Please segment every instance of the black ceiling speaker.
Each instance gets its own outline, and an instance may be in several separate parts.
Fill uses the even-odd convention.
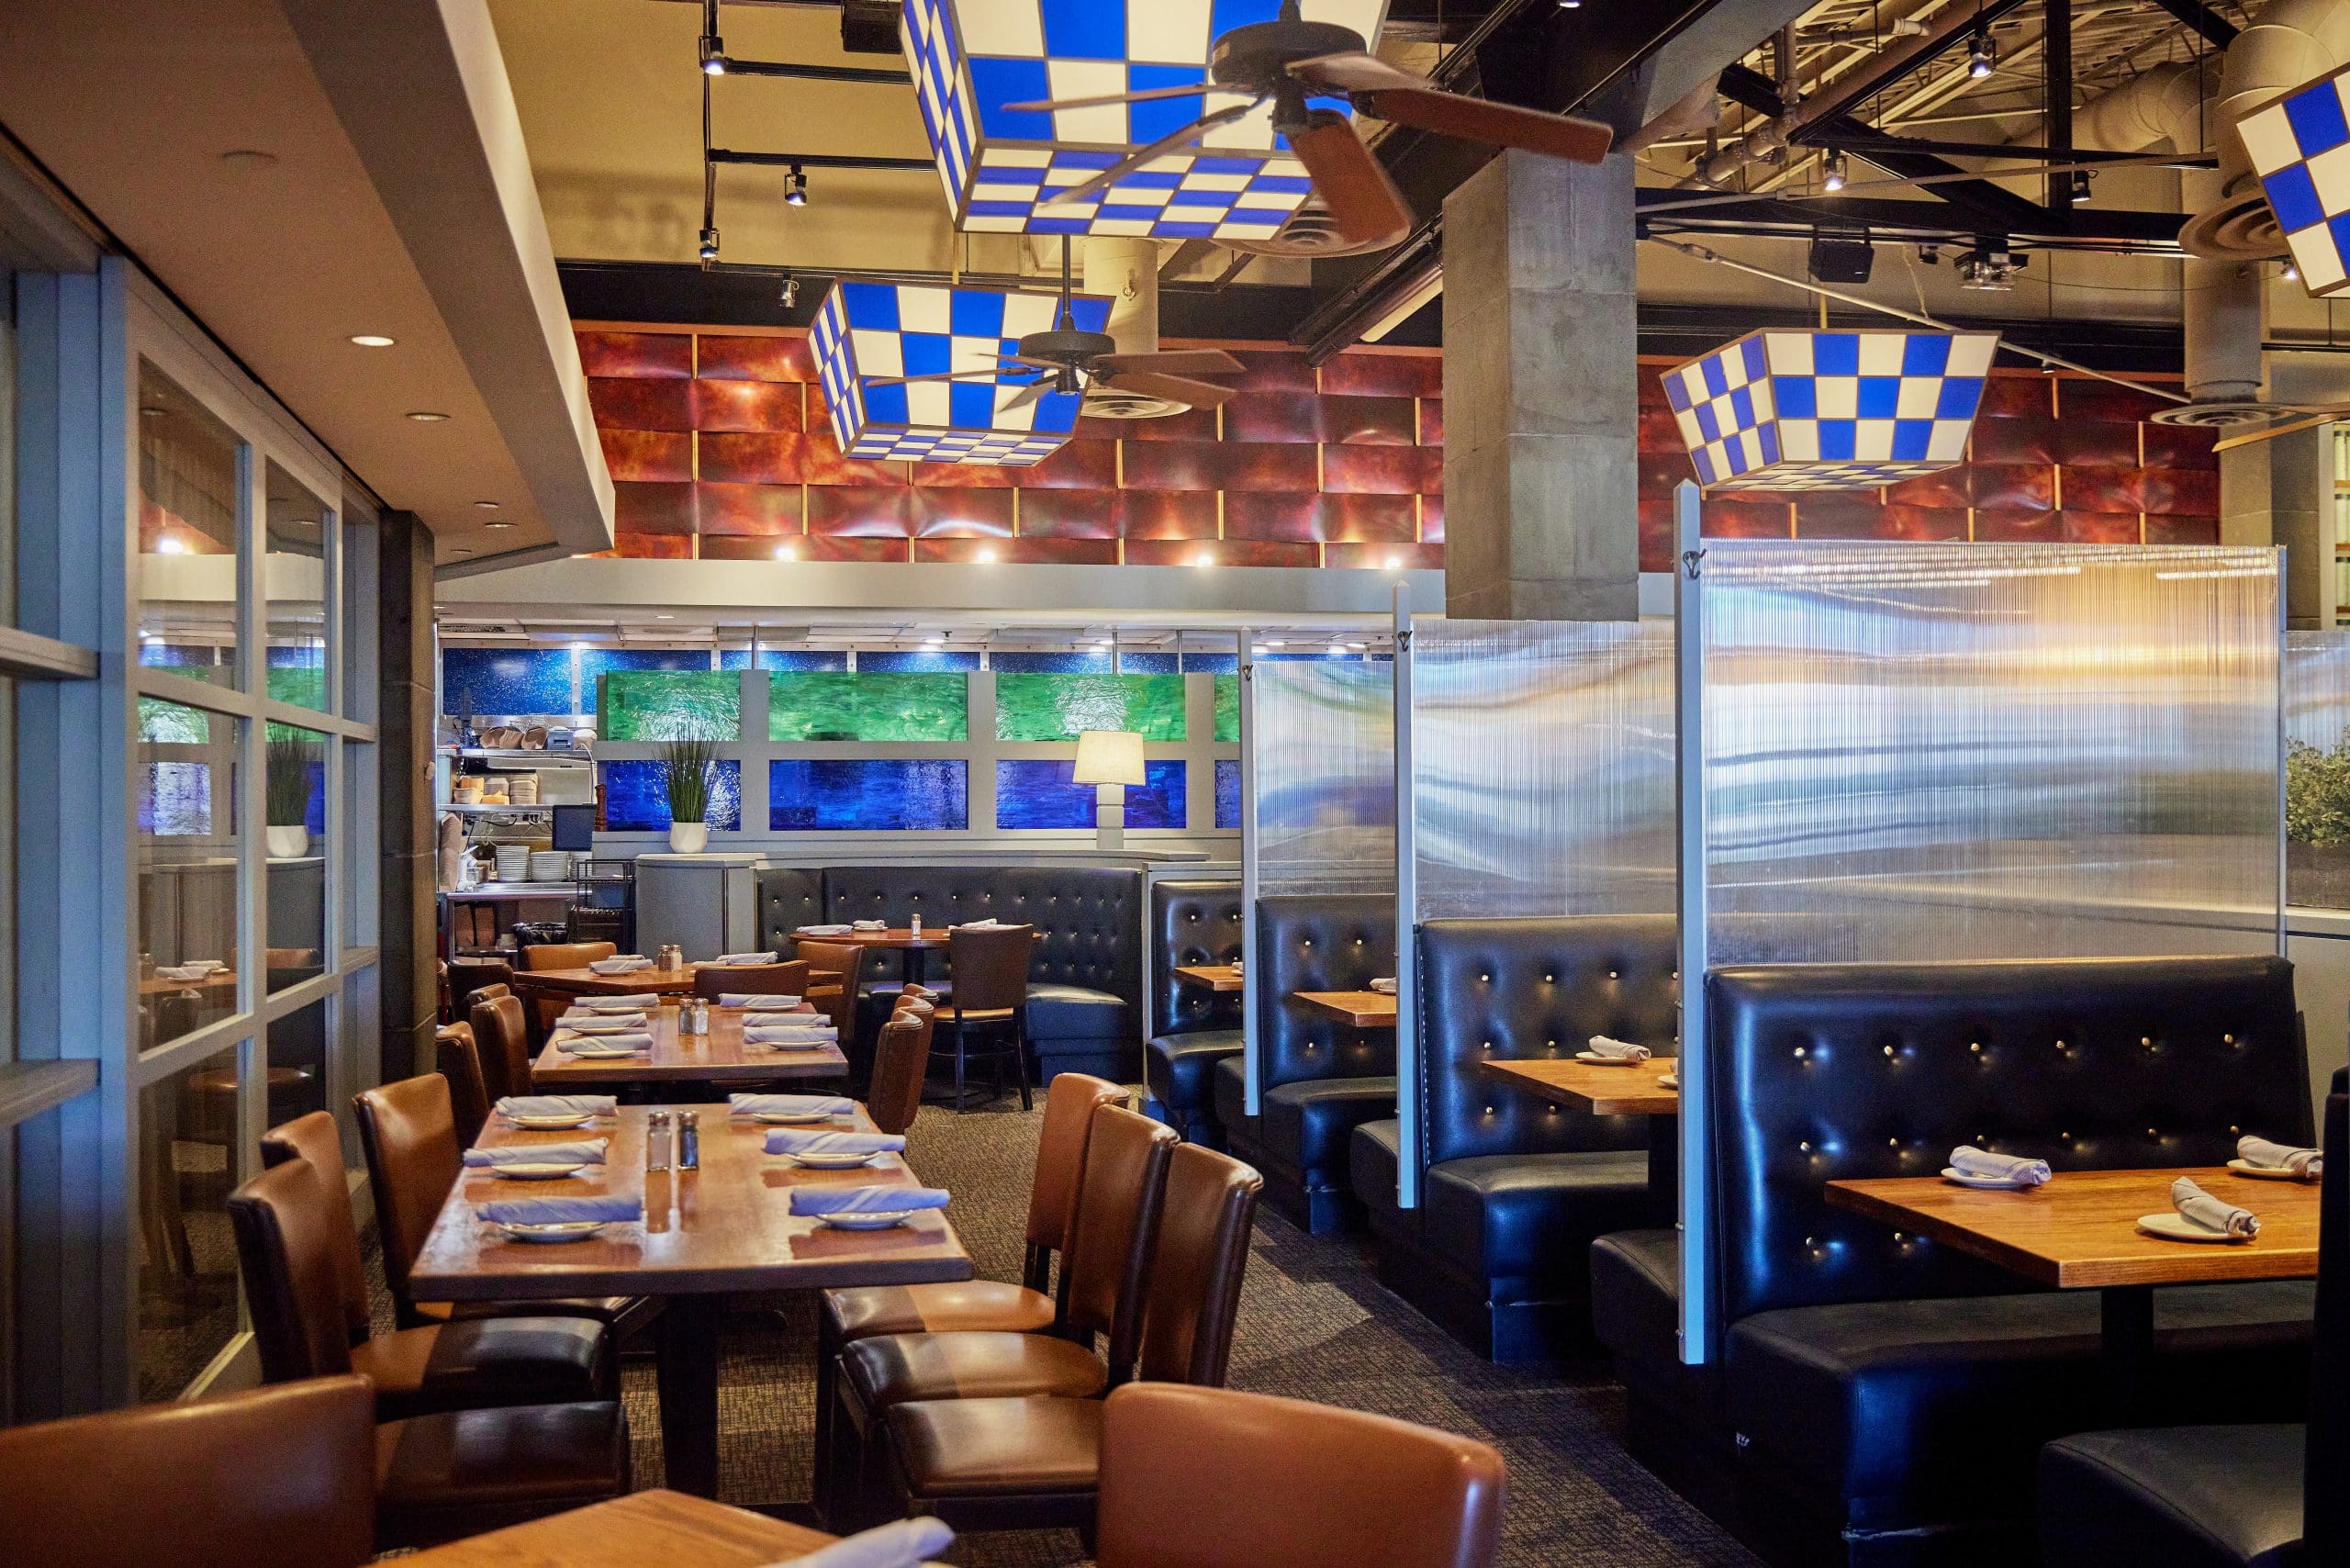
[[[841,35],[844,50],[852,53],[897,54],[901,52],[900,26],[901,7],[897,0],[845,0],[842,6]]]
[[[1833,238],[1821,236],[1814,239],[1809,251],[1808,269],[1811,279],[1823,283],[1864,284],[1870,280],[1874,249],[1866,238]]]

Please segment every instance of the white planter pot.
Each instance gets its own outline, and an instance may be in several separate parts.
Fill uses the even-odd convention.
[[[288,825],[269,825],[266,829],[266,846],[269,857],[282,859],[306,857],[309,851],[308,831],[304,824]]]
[[[707,848],[709,834],[708,823],[701,822],[688,823],[674,823],[668,830],[670,849],[674,854],[700,854]]]

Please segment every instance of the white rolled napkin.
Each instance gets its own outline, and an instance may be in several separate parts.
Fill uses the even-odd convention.
[[[573,1010],[558,1016],[555,1026],[578,1032],[609,1034],[641,1031],[650,1026],[648,1016],[644,1012],[619,1013],[605,1013],[589,1010]]]
[[[982,930],[1000,928],[1003,923],[993,916],[959,924],[954,929]]]
[[[639,1014],[660,1003],[659,994],[648,992],[579,998],[574,1000],[573,1009],[600,1014]]]
[[[852,922],[847,929],[856,932],[875,933],[887,931],[890,928],[887,921],[878,919],[859,919]]]
[[[1398,990],[1398,980],[1394,978],[1374,978],[1368,982],[1368,989],[1373,992],[1384,994],[1395,994]]]
[[[730,1114],[742,1115],[780,1114],[842,1115],[852,1114],[855,1103],[845,1096],[776,1092],[767,1093],[738,1093],[729,1094]]]
[[[744,1044],[750,1047],[818,1047],[834,1044],[836,1036],[820,1034],[811,1030],[777,1026],[745,1028]]]
[[[642,956],[631,955],[590,961],[588,967],[592,972],[605,976],[618,975],[651,969],[654,966],[651,959]]]
[[[467,1148],[463,1154],[463,1163],[467,1167],[481,1168],[517,1164],[605,1164],[609,1139],[598,1139],[534,1145],[521,1144]]]
[[[765,1151],[771,1154],[845,1155],[901,1152],[905,1146],[904,1137],[897,1135],[825,1130],[807,1130],[785,1127],[773,1129],[766,1135]]]
[[[807,924],[796,929],[796,935],[823,937],[849,935],[853,928],[847,923]]]
[[[2179,1177],[2171,1185],[2171,1199],[2177,1212],[2190,1223],[2207,1230],[2249,1238],[2256,1238],[2261,1225],[2251,1211],[2229,1204],[2205,1191],[2190,1178]]]
[[[774,951],[742,953],[722,955],[711,962],[717,966],[737,967],[775,965],[778,960],[778,956]]]
[[[2304,1181],[2318,1181],[2322,1175],[2322,1157],[2320,1148],[2282,1145],[2255,1137],[2247,1136],[2240,1138],[2237,1148],[2237,1156],[2247,1164],[2265,1170],[2291,1171]]]
[[[823,1014],[787,1010],[753,1009],[744,1013],[743,1021],[747,1027],[790,1027],[810,1030],[823,1030],[831,1034],[837,1031]]]
[[[827,1186],[796,1187],[791,1190],[789,1206],[791,1214],[804,1215],[836,1214],[880,1213],[947,1207],[951,1197],[946,1190],[909,1185],[869,1185],[855,1187]]]
[[[1622,1041],[1603,1036],[1593,1036],[1587,1041],[1587,1049],[1593,1055],[1614,1060],[1623,1060],[1636,1062],[1649,1060],[1652,1054],[1651,1048],[1635,1043]]]
[[[523,1117],[550,1117],[574,1115],[604,1116],[616,1114],[616,1097],[609,1095],[524,1095],[501,1097],[495,1105],[498,1112],[510,1119]]]
[[[652,1049],[653,1038],[650,1033],[627,1033],[606,1035],[588,1035],[571,1032],[557,1032],[550,1041],[560,1052],[579,1057],[619,1057],[643,1054]]]
[[[1949,1166],[1964,1175],[2033,1186],[2043,1184],[2052,1179],[2052,1170],[2044,1159],[1997,1154],[1971,1146],[1958,1146],[1950,1156]]]
[[[719,1007],[731,1009],[787,1010],[797,1006],[800,999],[794,995],[776,993],[755,993],[722,992],[717,1000]]]
[[[810,1554],[773,1565],[769,1568],[918,1568],[954,1541],[956,1532],[937,1518],[925,1517],[896,1521],[845,1538]]]

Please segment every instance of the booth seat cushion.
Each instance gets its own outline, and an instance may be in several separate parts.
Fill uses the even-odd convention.
[[[1348,1157],[1348,1140],[1355,1126],[1394,1114],[1398,1080],[1391,1076],[1300,1081],[1274,1086],[1264,1094],[1261,1137],[1269,1152],[1301,1171],[1343,1172]]]
[[[1237,1055],[1244,1047],[1241,1029],[1201,1029],[1156,1038],[1148,1043],[1146,1062],[1147,1085],[1153,1098],[1169,1109],[1187,1114],[1214,1112],[1213,1070],[1219,1060]]]
[[[1129,1035],[1130,1006],[1126,1001],[1106,991],[1064,983],[1032,983],[1028,989],[1027,1030],[1031,1040],[1125,1038]]]
[[[1590,1244],[1598,1236],[1641,1224],[1650,1217],[1646,1154],[1633,1151],[1483,1156],[1441,1162],[1427,1169],[1423,1231],[1426,1246],[1465,1270],[1487,1279],[1536,1276],[1570,1282],[1579,1295],[1586,1286]]]
[[[1405,1216],[1416,1216],[1418,1210],[1404,1211],[1396,1206],[1397,1184],[1400,1161],[1400,1122],[1393,1118],[1364,1122],[1355,1126],[1349,1139],[1348,1173],[1352,1191],[1377,1221],[1392,1223]]]
[[[1670,1227],[1612,1232],[1598,1238],[1591,1248],[1591,1310],[1595,1336],[1617,1361],[1620,1380],[1639,1383],[1696,1411],[1718,1411],[1721,1395],[1721,1370],[1718,1361],[1692,1368],[1680,1361],[1679,1333],[1681,1275],[1680,1232]]]
[[[2311,1561],[2302,1551],[2305,1428],[2293,1424],[2099,1431],[2053,1442],[2041,1451],[2037,1472],[2042,1562],[2053,1564],[2159,1564],[2163,1568],[2287,1568]]]
[[[1959,1518],[2005,1510],[2001,1501],[2024,1495],[2039,1444],[2099,1422],[2099,1306],[2093,1292],[2050,1293],[1831,1304],[1766,1311],[1741,1319],[1728,1331],[1725,1373],[1730,1418],[1753,1455],[1776,1470],[1820,1484],[1852,1500],[1853,1524],[1897,1525],[1915,1507]],[[2161,1419],[2198,1419],[2223,1410],[2255,1419],[2293,1418],[2305,1405],[2314,1288],[2304,1281],[2185,1287],[2156,1292],[2156,1359],[2148,1377],[2148,1398]]]

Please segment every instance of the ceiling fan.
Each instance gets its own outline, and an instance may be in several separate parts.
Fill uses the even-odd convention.
[[[1384,121],[1581,162],[1597,163],[1608,151],[1614,132],[1602,123],[1449,93],[1371,54],[1363,36],[1343,26],[1302,20],[1297,0],[1283,0],[1278,19],[1235,28],[1214,40],[1209,62],[1210,83],[1080,98],[1006,105],[1013,112],[1042,112],[1221,94],[1243,95],[1246,101],[1221,108],[1142,148],[1044,205],[1081,201],[1270,101],[1272,126],[1306,170],[1342,235],[1359,244],[1400,238],[1412,226],[1413,215],[1346,115],[1307,106],[1313,95],[1347,95],[1358,108]]]
[[[865,377],[866,385],[889,386],[946,382],[1003,384],[1009,372],[1034,373],[1020,393],[1003,405],[1005,411],[1031,405],[1051,391],[1068,394],[1099,390],[1200,408],[1218,407],[1237,395],[1237,389],[1197,376],[1242,374],[1247,366],[1222,350],[1201,350],[1130,353],[1118,352],[1115,340],[1107,334],[1077,330],[1071,310],[1070,247],[1064,237],[1061,260],[1060,302],[1052,329],[1020,337],[1015,354],[996,354],[996,368],[979,368],[901,377]]]

